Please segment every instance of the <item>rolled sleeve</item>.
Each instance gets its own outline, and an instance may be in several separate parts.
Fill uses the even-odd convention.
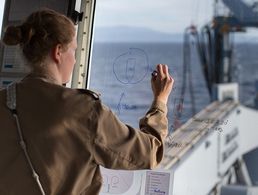
[[[95,129],[96,134],[93,143],[93,152],[96,163],[107,168],[118,169],[142,169],[153,168],[162,160],[164,147],[163,145],[163,141],[167,134],[168,130],[168,123],[166,115],[167,113],[167,106],[161,102],[154,101],[146,115],[139,121],[140,129],[136,129],[121,122],[110,109],[100,103],[96,106]]]

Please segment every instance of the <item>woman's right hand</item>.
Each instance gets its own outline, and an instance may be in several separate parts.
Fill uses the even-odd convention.
[[[171,92],[174,82],[174,80],[170,75],[168,71],[168,66],[164,64],[158,64],[154,73],[152,76],[151,82],[153,94],[154,94],[154,99],[162,102],[166,104],[167,104],[168,99],[169,95]]]

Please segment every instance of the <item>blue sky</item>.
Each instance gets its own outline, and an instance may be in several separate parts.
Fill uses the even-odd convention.
[[[211,21],[214,14],[214,4],[215,0],[97,0],[96,22],[95,23],[97,27],[127,26],[136,27],[143,27],[151,29],[157,31],[168,33],[183,33],[185,28],[191,24],[195,25],[199,28]],[[239,36],[247,38],[254,39],[254,38],[258,40],[258,28],[248,28],[247,33],[243,33]],[[228,9],[220,4],[219,14],[227,14],[229,13]],[[254,2],[254,0],[242,0],[246,3],[249,4]]]
[[[124,25],[140,27],[145,27],[162,32],[173,33],[183,32],[186,26],[188,26],[192,23],[196,25],[201,26],[206,23],[210,21],[213,15],[213,6],[214,0],[147,0],[97,0],[97,15],[96,20],[97,22],[97,26],[109,26]]]

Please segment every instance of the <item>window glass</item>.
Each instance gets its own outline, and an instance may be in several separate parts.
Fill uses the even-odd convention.
[[[195,107],[196,113],[209,103],[209,97],[201,70],[199,60],[196,53],[195,45],[190,45],[193,51],[190,55],[191,61],[191,72],[183,73],[183,41],[185,28],[191,24],[194,20],[198,23],[203,24],[211,19],[212,11],[212,7],[210,1],[200,1],[197,6],[196,1],[187,1],[187,3],[179,1],[129,0],[98,0],[96,6],[95,20],[94,27],[94,37],[89,88],[100,93],[102,101],[112,109],[119,117],[124,122],[128,123],[134,127],[138,127],[138,119],[145,114],[153,99],[150,81],[152,72],[158,63],[167,64],[170,72],[176,81],[168,103],[169,109],[168,117],[171,131],[178,127],[190,117],[193,115],[192,108]],[[186,86],[184,95],[182,97],[182,84],[184,74],[187,74]],[[203,12],[195,13],[199,10]]]

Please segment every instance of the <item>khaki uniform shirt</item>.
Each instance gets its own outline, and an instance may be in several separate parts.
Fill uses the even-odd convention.
[[[129,170],[146,169],[153,169],[162,159],[164,149],[163,141],[167,134],[168,124],[166,116],[167,112],[166,106],[160,102],[154,102],[148,112],[140,121],[140,130],[131,127],[121,122],[110,109],[103,105],[97,95],[90,91],[86,90],[79,90],[67,88],[51,83],[41,78],[30,76],[17,83],[17,111],[29,154],[35,169],[39,175],[43,187],[47,195],[95,195],[99,193],[102,182],[99,165],[113,169],[125,169]],[[0,90],[0,195],[39,195],[40,192],[36,183],[32,178],[31,171],[27,163],[23,152],[18,142],[18,135],[15,120],[11,113],[6,106],[6,90]]]

